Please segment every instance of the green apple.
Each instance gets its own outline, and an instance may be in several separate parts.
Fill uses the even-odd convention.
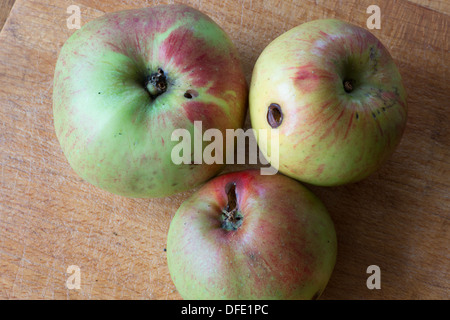
[[[315,299],[319,297],[327,285],[335,264],[337,252],[337,241],[334,225],[323,203],[311,192],[297,181],[281,174],[271,175],[261,175],[259,170],[247,170],[220,175],[207,182],[180,206],[170,224],[167,241],[167,255],[169,271],[177,290],[184,299]]]
[[[250,87],[249,106],[252,126],[256,129],[277,130],[279,144],[271,143],[269,134],[267,140],[258,140],[262,152],[270,159],[270,153],[279,152],[279,171],[291,177],[314,185],[331,186],[355,182],[368,176],[378,169],[390,156],[398,145],[404,130],[407,118],[406,94],[400,74],[392,57],[380,41],[369,31],[339,20],[315,20],[291,29],[274,40],[263,51],[255,64]]]
[[[247,86],[236,48],[223,30],[206,15],[190,7],[182,5],[167,5],[109,13],[89,22],[73,34],[62,47],[55,69],[53,93],[53,109],[55,130],[63,151],[73,169],[85,180],[109,192],[131,197],[161,197],[186,190],[202,183],[219,172],[222,165],[218,163],[208,165],[204,163],[174,164],[171,155],[172,149],[180,142],[172,140],[172,133],[178,129],[185,129],[194,134],[194,121],[201,121],[202,129],[214,128],[222,131],[239,128],[243,125],[247,103]]]

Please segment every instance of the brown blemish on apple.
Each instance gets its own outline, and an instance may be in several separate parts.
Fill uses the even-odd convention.
[[[280,105],[275,103],[271,103],[268,108],[267,116],[267,120],[269,124],[272,128],[276,128],[278,127],[282,124],[283,118],[283,114]]]
[[[194,98],[198,96],[198,92],[196,90],[192,90],[190,89],[186,91],[184,95],[185,98],[190,99]]]

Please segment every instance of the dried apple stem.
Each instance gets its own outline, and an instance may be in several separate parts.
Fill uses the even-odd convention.
[[[236,183],[230,183],[226,185],[226,190],[228,201],[226,207],[222,211],[222,228],[228,231],[234,231],[238,229],[242,225],[243,219],[243,215],[238,209],[238,204],[236,192]]]
[[[150,75],[146,78],[145,85],[146,88],[152,98],[153,99],[165,92],[167,89],[167,80],[164,71],[160,68],[158,68],[157,72]]]

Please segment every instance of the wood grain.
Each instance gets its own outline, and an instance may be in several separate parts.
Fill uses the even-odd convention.
[[[180,299],[169,276],[164,248],[170,220],[178,207],[194,190],[162,199],[130,199],[110,194],[88,184],[74,173],[65,159],[54,133],[51,100],[53,73],[58,53],[65,41],[74,31],[66,28],[67,6],[74,4],[81,6],[82,24],[107,12],[162,3],[166,1],[111,1],[17,0],[0,34],[0,116],[1,121],[0,254],[0,299]],[[341,187],[325,188],[309,186],[325,203],[336,225],[339,247],[337,265],[322,299],[449,299],[450,285],[449,243],[450,186],[449,77],[449,29],[448,2],[392,1],[378,1],[382,14],[382,29],[372,31],[387,47],[398,64],[408,92],[409,116],[406,132],[397,151],[382,169],[362,182]],[[248,82],[255,61],[265,46],[278,35],[299,24],[316,18],[335,17],[365,27],[368,16],[366,9],[373,1],[282,1],[272,0],[208,1],[183,1],[205,12],[224,28],[236,45],[241,55]],[[369,290],[366,286],[368,265],[378,265],[381,270],[381,290]],[[68,265],[78,265],[81,271],[81,288],[71,290],[66,287]],[[227,172],[244,167],[226,167]]]
[[[11,9],[15,2],[15,0],[2,0],[0,3],[0,32],[6,20],[10,13]]]
[[[409,0],[409,1],[425,7],[435,11],[449,15],[450,15],[450,2],[446,0]]]

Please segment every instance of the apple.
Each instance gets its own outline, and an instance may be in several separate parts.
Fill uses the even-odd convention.
[[[380,168],[396,149],[405,128],[407,116],[406,94],[400,74],[392,57],[380,41],[369,31],[339,20],[325,19],[307,22],[284,33],[270,43],[259,56],[253,70],[249,96],[249,109],[252,127],[256,129],[265,129],[278,132],[279,145],[270,141],[270,133],[263,142],[264,136],[257,137],[262,153],[268,158],[276,151],[279,155],[279,172],[306,183],[323,186],[335,186],[362,180]]]
[[[55,131],[63,151],[74,171],[87,181],[109,192],[130,197],[162,197],[186,190],[202,183],[218,173],[222,164],[193,163],[177,165],[172,161],[171,151],[180,141],[172,141],[172,133],[177,129],[186,129],[193,134],[195,121],[201,121],[203,129],[213,128],[223,131],[242,127],[247,107],[248,89],[237,51],[227,34],[212,20],[204,14],[190,7],[182,5],[167,5],[109,13],[89,22],[71,36],[62,47],[55,69],[53,93],[53,108]]]
[[[337,249],[337,241],[334,225],[323,203],[310,191],[295,180],[281,174],[271,175],[260,175],[260,171],[253,169],[219,175],[203,185],[182,204],[172,219],[167,236],[167,258],[170,275],[180,295],[185,299],[314,299],[319,297],[327,285],[335,264]]]

